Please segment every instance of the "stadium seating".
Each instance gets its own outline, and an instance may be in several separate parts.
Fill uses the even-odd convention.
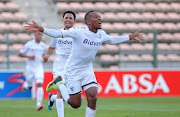
[[[7,57],[4,55],[7,55],[7,52],[9,52],[9,59],[12,64],[15,63],[22,62],[26,61],[26,59],[18,57],[17,55],[19,50],[23,48],[26,41],[32,39],[32,36],[28,33],[25,32],[23,27],[23,23],[28,21],[28,16],[24,14],[26,13],[20,12],[18,4],[10,0],[0,0],[0,51],[1,55],[0,58],[0,62],[4,63],[7,62]],[[8,41],[7,39],[8,37]],[[9,43],[9,47],[8,45]]]

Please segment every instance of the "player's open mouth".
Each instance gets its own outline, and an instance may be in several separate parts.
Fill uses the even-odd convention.
[[[66,22],[66,24],[70,24],[70,22]]]

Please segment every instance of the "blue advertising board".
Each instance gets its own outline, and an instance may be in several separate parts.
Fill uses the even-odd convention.
[[[31,90],[27,90],[24,92],[20,89],[22,89],[23,82],[24,84],[25,78],[23,72],[7,72],[3,73],[0,73],[0,99],[4,98],[3,99],[19,98],[31,98]]]

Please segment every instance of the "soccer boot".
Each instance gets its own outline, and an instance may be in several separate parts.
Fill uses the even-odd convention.
[[[49,93],[49,97],[48,106],[49,111],[50,109],[51,111],[54,105],[54,101],[51,101],[51,96],[52,98],[53,93]]]
[[[35,109],[38,111],[41,111],[39,110],[43,109],[43,105],[41,105]]]
[[[52,90],[53,89],[58,89],[57,83],[63,83],[62,77],[60,76],[58,76],[46,86],[46,91],[48,92]]]

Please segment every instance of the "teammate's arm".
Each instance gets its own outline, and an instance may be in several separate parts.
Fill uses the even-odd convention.
[[[26,54],[20,53],[19,52],[18,56],[26,58],[33,60],[35,59],[35,56],[27,56]]]
[[[25,43],[24,48],[20,50],[18,56],[26,58],[33,60],[35,59],[35,56],[27,56],[26,54],[28,50],[29,52],[29,46],[32,46],[28,43]]]
[[[43,58],[44,62],[47,62],[49,57],[50,57],[50,55],[54,52],[55,48],[49,47],[46,54],[45,54]]]

